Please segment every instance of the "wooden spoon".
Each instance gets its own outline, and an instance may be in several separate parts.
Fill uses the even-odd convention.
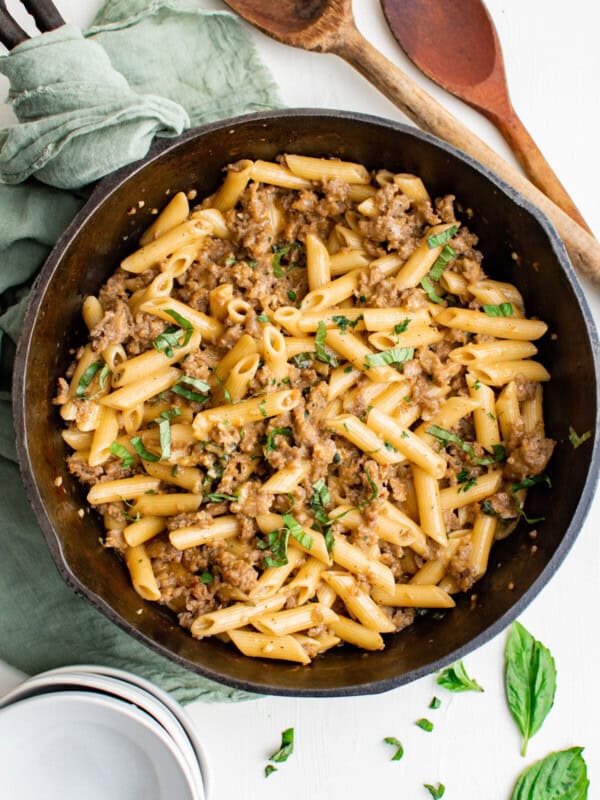
[[[353,17],[351,0],[230,0],[224,1],[247,21],[282,43],[314,51],[335,53],[349,63],[368,79],[420,127],[461,149],[484,164],[540,209],[553,221],[567,248],[573,265],[600,285],[600,243],[553,202],[516,169],[511,166],[401,70],[374,48],[357,30]]]
[[[497,126],[533,183],[582,226],[590,230],[571,198],[530,135],[512,106],[509,96],[501,47],[494,24],[481,0],[405,0],[380,0],[392,33],[411,61],[434,82],[480,111]]]

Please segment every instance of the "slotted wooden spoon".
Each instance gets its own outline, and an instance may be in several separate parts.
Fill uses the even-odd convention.
[[[501,46],[493,21],[481,0],[403,0],[381,0],[382,7],[392,33],[411,61],[434,82],[480,111],[494,123],[506,140],[533,183],[582,226],[589,230],[580,212],[523,124],[513,107],[509,95]]]
[[[403,72],[374,48],[360,33],[354,23],[351,0],[245,0],[224,0],[228,5],[247,21],[282,43],[309,50],[334,53],[347,61],[369,80],[421,128],[449,142],[479,160],[543,211],[554,223],[565,243],[574,266],[600,284],[600,245],[589,232],[579,225],[517,170],[512,167]]]

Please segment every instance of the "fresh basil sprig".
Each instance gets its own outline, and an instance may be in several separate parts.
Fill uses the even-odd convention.
[[[483,692],[484,690],[475,679],[471,678],[467,673],[462,660],[460,660],[440,673],[437,679],[437,683],[448,690],[454,692],[476,691]]]
[[[554,752],[527,768],[518,779],[515,785],[510,800],[585,800],[588,796],[589,780],[587,774],[587,766],[582,754],[584,748],[574,747],[563,751]]]
[[[511,713],[523,736],[521,755],[525,756],[529,740],[540,728],[553,705],[556,688],[556,669],[554,660],[549,650],[532,636],[520,623],[514,622],[510,630],[505,650],[505,686],[507,702]]]

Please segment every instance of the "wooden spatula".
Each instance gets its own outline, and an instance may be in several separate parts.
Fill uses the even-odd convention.
[[[554,223],[565,243],[574,266],[600,284],[600,245],[589,232],[579,225],[517,170],[512,167],[402,71],[375,49],[360,33],[354,23],[351,0],[224,0],[228,5],[247,21],[282,43],[309,50],[334,53],[347,61],[369,80],[421,128],[449,142],[479,160],[544,212]]]
[[[380,0],[392,33],[411,61],[434,82],[480,111],[497,126],[533,183],[582,226],[590,230],[573,201],[537,146],[513,108],[509,95],[501,47],[496,30],[487,10],[480,0],[405,0]]]

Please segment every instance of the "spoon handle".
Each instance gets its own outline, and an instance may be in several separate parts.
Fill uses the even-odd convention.
[[[595,283],[600,284],[600,243],[517,170],[510,165],[407,75],[372,46],[360,33],[353,24],[347,23],[339,30],[337,40],[327,48],[348,62],[373,84],[421,128],[452,144],[481,162],[546,214],[554,224],[563,240],[573,265]]]
[[[591,234],[592,232],[570,196],[513,108],[509,105],[509,109],[499,116],[483,111],[499,129],[532,182],[581,226]]]

